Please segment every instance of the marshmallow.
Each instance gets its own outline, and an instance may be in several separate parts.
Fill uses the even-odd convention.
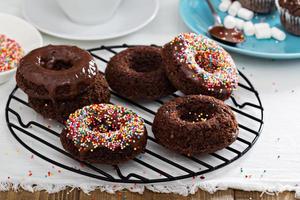
[[[232,3],[228,10],[228,14],[232,16],[236,16],[238,12],[242,7],[240,2],[236,1]]]
[[[257,23],[255,24],[254,25],[256,30],[259,30],[270,29],[270,25],[267,23]]]
[[[270,39],[272,35],[271,30],[270,28],[265,28],[267,29],[259,29],[255,30],[255,35],[257,39]]]
[[[248,9],[244,8],[240,8],[238,11],[237,16],[247,21],[251,20],[254,16],[254,12]]]
[[[236,18],[232,16],[228,15],[224,18],[224,24],[225,28],[230,29],[231,29],[235,28],[236,24]]]
[[[227,12],[232,3],[231,0],[223,0],[219,5],[219,10],[223,12]]]
[[[257,39],[267,39],[271,38],[271,32],[270,25],[267,23],[256,23],[258,24],[254,24],[255,30],[255,34]]]
[[[272,27],[274,28],[271,28],[271,34],[273,38],[277,40],[282,41],[286,39],[286,35],[285,32],[284,32],[276,27]]]
[[[236,26],[235,27],[240,30],[242,30],[244,26],[245,22],[244,20],[237,18],[236,19]]]
[[[244,23],[244,27],[243,29],[246,36],[253,36],[255,33],[255,27],[253,23],[250,21],[248,21]]]

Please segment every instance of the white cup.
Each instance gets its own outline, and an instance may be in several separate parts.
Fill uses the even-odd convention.
[[[59,5],[64,12],[73,22],[77,23],[90,25],[103,23],[111,18],[114,14],[118,8],[122,0],[57,0],[58,5]]]

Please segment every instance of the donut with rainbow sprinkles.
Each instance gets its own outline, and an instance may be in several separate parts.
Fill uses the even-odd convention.
[[[94,163],[113,164],[117,164],[132,159],[144,151],[147,141],[147,131],[143,119],[135,113],[127,108],[121,106],[109,104],[93,104],[77,110],[69,116],[69,118],[66,122],[66,127],[61,134],[61,140],[63,147],[77,159]]]
[[[169,79],[176,88],[185,94],[199,94],[212,96],[222,100],[228,99],[237,87],[238,83],[238,72],[235,64],[232,58],[227,51],[226,51],[214,41],[204,36],[193,33],[182,33],[176,37],[170,42],[163,46],[163,59],[165,63],[165,70]]]

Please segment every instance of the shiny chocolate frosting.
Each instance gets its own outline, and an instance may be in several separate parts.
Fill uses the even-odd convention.
[[[19,67],[17,71],[17,82],[19,87],[25,91],[29,96],[42,99],[60,99],[67,98],[78,95],[89,88],[94,82],[95,76],[98,72],[97,67],[93,58],[88,52],[75,46],[57,45],[49,45],[44,47],[33,50],[23,58],[21,59]]]

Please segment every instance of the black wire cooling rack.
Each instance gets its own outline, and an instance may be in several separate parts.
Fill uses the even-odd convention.
[[[181,155],[170,156],[162,152],[164,148],[158,145],[154,137],[150,134],[148,138],[148,145],[144,154],[130,161],[130,165],[134,165],[142,167],[144,172],[152,172],[152,176],[147,176],[148,173],[140,173],[136,170],[128,171],[128,164],[124,166],[115,165],[109,169],[103,165],[95,165],[90,163],[82,162],[74,158],[67,152],[61,148],[58,139],[55,145],[31,132],[29,128],[34,126],[56,137],[60,137],[60,133],[35,120],[31,120],[27,123],[24,123],[22,111],[16,111],[16,103],[20,106],[30,107],[26,100],[21,99],[17,94],[18,88],[16,87],[9,96],[5,112],[7,124],[10,131],[17,141],[28,150],[37,156],[57,166],[78,174],[97,179],[111,182],[128,183],[151,183],[164,182],[178,180],[197,176],[217,170],[233,162],[244,155],[255,143],[260,135],[263,125],[263,107],[258,93],[248,79],[243,73],[239,72],[240,77],[239,90],[244,90],[247,96],[254,96],[249,100],[241,102],[241,98],[232,96],[228,103],[236,114],[242,117],[249,124],[255,123],[255,126],[243,124],[239,123],[240,134],[236,142],[223,150],[203,156],[195,157],[189,157]],[[52,150],[72,159],[84,164],[90,171],[86,171],[72,165],[51,158],[47,155],[40,152],[31,145],[33,143],[40,145],[45,145]],[[114,55],[119,51],[134,45],[103,46],[88,50],[101,65],[105,66],[111,56],[104,58],[103,54],[109,54]],[[112,91],[112,96],[117,98],[145,113],[149,114],[153,118],[156,112],[147,104],[137,102],[127,99]],[[32,142],[27,143],[20,137],[20,133],[30,137]],[[144,118],[145,122],[148,126],[148,132],[150,132],[152,123],[151,120]],[[156,164],[143,158],[147,156],[157,160]],[[159,106],[163,104],[165,100],[159,100],[152,102]],[[168,98],[176,97],[181,94],[175,93]],[[184,159],[184,162],[179,162],[176,157]],[[254,110],[258,115],[253,114],[248,110]],[[14,122],[12,116],[17,119]],[[217,162],[209,162],[214,159]],[[15,101],[14,105],[11,101]],[[149,143],[153,143],[152,147]]]

